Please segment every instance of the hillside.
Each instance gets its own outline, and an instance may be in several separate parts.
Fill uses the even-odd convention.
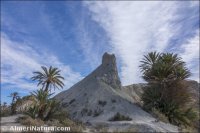
[[[99,124],[102,124],[107,127],[109,131],[120,130],[126,130],[131,128],[135,128],[139,131],[145,132],[149,131],[153,131],[168,132],[166,131],[175,132],[178,130],[177,127],[170,124],[162,123],[164,122],[159,122],[148,113],[143,110],[136,104],[139,97],[136,96],[139,94],[133,95],[129,95],[123,88],[120,81],[116,65],[116,60],[115,56],[105,53],[103,56],[102,63],[99,67],[86,77],[82,80],[67,90],[62,92],[55,96],[55,100],[56,99],[61,102],[63,108],[69,112],[70,117],[81,121],[90,125],[95,126]],[[131,121],[109,122],[111,121],[107,121],[114,116],[117,112],[132,119]],[[135,93],[140,93],[139,91]]]

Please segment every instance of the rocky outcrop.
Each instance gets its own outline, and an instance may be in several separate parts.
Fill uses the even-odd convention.
[[[103,81],[115,89],[120,89],[121,87],[121,82],[119,78],[118,73],[116,62],[116,59],[114,54],[111,54],[111,55],[107,53],[106,52],[103,56],[102,61],[102,65],[101,63],[100,69],[97,75],[99,79]]]
[[[135,103],[138,103],[136,104],[142,105],[142,102],[141,97],[143,93],[147,86],[147,83],[141,83],[137,84],[134,84],[126,86],[124,86],[122,87],[123,91],[133,99]],[[200,90],[199,87],[199,83],[197,81],[191,80],[184,80],[184,82],[188,90],[192,97],[191,97],[192,99],[192,103],[190,103],[191,106],[195,106],[198,110],[199,106],[199,94]]]
[[[122,87],[123,91],[133,99],[134,103],[136,103],[140,105],[142,105],[142,101],[141,97],[144,92],[145,88],[145,87],[148,85],[144,83],[140,83],[138,84],[134,84],[126,86],[124,86]]]
[[[95,70],[90,74],[69,89],[60,93],[53,98],[57,99],[61,104],[63,109],[67,110],[71,118],[76,119],[85,123],[89,123],[93,125],[104,124],[111,127],[115,127],[117,130],[121,125],[124,129],[124,126],[128,128],[131,127],[138,127],[141,131],[146,132],[146,130],[156,132],[156,131],[160,132],[164,132],[168,131],[170,132],[174,132],[178,131],[176,126],[175,126],[161,122],[156,122],[156,119],[154,118],[148,113],[143,110],[137,105],[134,103],[138,102],[128,94],[123,90],[118,74],[115,55],[111,54],[105,53],[102,59],[102,64]],[[110,122],[109,119],[114,116],[117,112],[132,119],[131,121],[123,121],[122,123],[116,122]],[[149,127],[147,128],[139,128],[141,127]]]

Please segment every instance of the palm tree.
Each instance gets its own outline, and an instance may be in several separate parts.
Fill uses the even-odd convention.
[[[146,55],[144,55],[144,57],[142,61],[139,62],[143,63],[139,66],[143,69],[140,70],[143,72],[147,70],[152,68],[155,63],[156,63],[160,56],[160,53],[155,52],[151,52]]]
[[[59,87],[63,88],[64,84],[62,80],[64,80],[64,79],[60,74],[60,70],[57,69],[59,68],[53,68],[51,65],[48,70],[47,68],[43,66],[41,67],[42,69],[41,73],[40,71],[33,72],[34,74],[35,75],[31,78],[34,82],[35,80],[38,81],[38,86],[41,85],[42,85],[42,90],[43,88],[46,92],[50,90],[49,89],[53,88],[52,87],[59,89]]]
[[[41,89],[36,91],[35,91],[32,93],[30,93],[34,96],[36,105],[34,105],[38,107],[38,117],[42,119],[44,118],[44,114],[46,109],[48,105],[47,102],[48,104],[49,98],[52,94],[49,94],[48,91],[46,91]]]
[[[143,74],[143,78],[148,82],[165,82],[177,80],[182,80],[189,77],[190,76],[190,72],[189,71],[185,66],[185,62],[182,61],[180,57],[179,58],[177,54],[169,53],[162,53],[152,52],[147,55],[146,54],[141,62],[142,63],[140,66],[141,70]]]
[[[14,92],[12,93],[11,93],[9,97],[12,97],[11,110],[13,115],[16,111],[16,106],[15,101],[16,103],[17,99],[21,98],[20,97],[18,92]]]
[[[191,102],[191,97],[190,93],[187,88],[185,82],[184,84],[184,79],[188,78],[190,75],[190,71],[186,68],[186,64],[182,60],[177,54],[169,53],[162,53],[152,52],[144,56],[143,60],[141,62],[142,64],[140,65],[141,71],[143,75],[143,79],[147,81],[148,85],[144,92],[142,96],[142,99],[144,103],[144,107],[149,110],[152,110],[153,108],[157,109],[168,117],[169,121],[175,124],[182,123],[184,123],[189,124],[183,120],[188,119],[192,121],[194,120],[194,118],[195,114],[192,109],[188,108],[187,104]],[[188,115],[187,118],[184,114],[192,114],[191,117]]]
[[[10,104],[14,104],[14,103],[19,97],[19,93],[18,92],[14,92],[10,94],[11,95],[7,97],[12,97],[12,103]]]

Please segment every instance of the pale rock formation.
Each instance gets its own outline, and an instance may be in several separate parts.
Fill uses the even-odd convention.
[[[60,93],[54,97],[56,99],[61,102],[62,108],[68,111],[71,118],[76,119],[85,123],[90,123],[93,127],[99,124],[103,124],[108,126],[109,131],[114,131],[120,129],[128,129],[132,127],[136,128],[142,132],[154,131],[163,132],[176,132],[178,131],[177,127],[167,123],[159,122],[148,113],[143,110],[136,104],[138,98],[134,99],[134,95],[130,95],[129,93],[131,90],[124,91],[119,78],[117,68],[115,55],[106,53],[103,56],[102,63],[99,67],[86,77],[82,80],[67,90]],[[118,112],[133,119],[131,121],[127,121],[113,122],[107,121],[112,117]]]

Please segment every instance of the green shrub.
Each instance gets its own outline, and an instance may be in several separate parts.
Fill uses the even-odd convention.
[[[39,118],[46,121],[54,117],[54,115],[56,115],[61,112],[60,109],[59,111],[60,103],[53,99],[50,99],[50,96],[53,94],[48,94],[50,93],[45,91],[41,89],[36,91],[31,95],[33,96],[35,101],[33,105],[34,106],[32,106],[24,113],[26,114],[33,118]]]
[[[33,106],[32,106],[24,113],[33,118],[36,118],[38,114],[38,110],[39,112],[38,107],[39,106],[35,105]]]
[[[69,104],[73,104],[71,103],[75,102],[75,99],[71,99],[73,100],[70,100]]]
[[[185,125],[190,126],[193,124],[197,117],[197,113],[194,111],[192,110],[194,109],[183,104],[186,104],[184,103],[175,102],[177,101],[174,99],[167,100],[169,99],[167,98],[162,97],[162,94],[160,89],[156,88],[150,88],[146,89],[142,97],[142,98],[144,102],[144,106],[143,104],[144,109],[153,113],[157,113],[159,112],[159,114],[161,113],[168,118],[169,122],[176,125]],[[162,118],[160,119],[164,119],[166,122],[166,119],[160,115]],[[155,110],[158,111],[158,112],[154,112]]]
[[[96,117],[100,115],[103,111],[103,110],[98,109],[94,111],[93,117]]]
[[[100,105],[103,107],[107,104],[107,103],[108,102],[99,100],[98,103]]]
[[[112,104],[113,103],[116,103],[116,100],[115,99],[111,99]]]
[[[167,117],[162,113],[158,110],[154,108],[152,110],[152,115],[157,119],[166,123],[169,123],[168,117]]]
[[[148,111],[153,112],[154,109],[160,113],[167,117],[170,123],[177,125],[191,126],[196,120],[197,113],[193,111],[193,107],[190,106],[191,102],[191,96],[190,92],[187,88],[187,84],[183,81],[191,75],[190,71],[186,68],[186,65],[177,54],[169,53],[163,53],[151,52],[144,56],[140,66],[143,75],[143,79],[147,81],[148,82],[148,86],[145,90],[142,96],[143,104],[144,108]]]
[[[129,117],[121,114],[118,112],[113,116],[113,117],[108,120],[111,121],[131,121],[133,119]]]

